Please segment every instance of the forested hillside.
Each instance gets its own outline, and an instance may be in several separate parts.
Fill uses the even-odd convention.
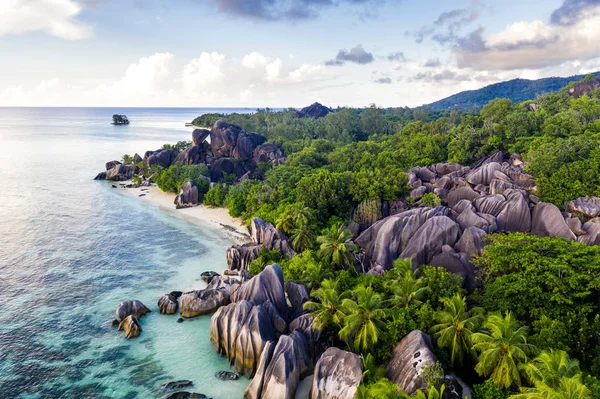
[[[521,102],[529,100],[533,100],[537,97],[551,92],[560,90],[570,83],[583,79],[585,75],[577,75],[568,77],[553,77],[534,80],[520,79],[515,79],[490,85],[477,90],[464,91],[424,106],[432,111],[440,111],[456,109],[464,111],[477,111],[490,101],[499,98],[507,98],[514,102]],[[600,78],[600,71],[593,74]]]

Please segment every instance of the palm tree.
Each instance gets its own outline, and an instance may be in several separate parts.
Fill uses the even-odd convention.
[[[530,388],[522,389],[522,393],[512,396],[511,399],[592,399],[592,392],[581,382],[581,374],[578,374],[573,377],[563,377],[558,380],[558,384],[556,387],[552,387],[543,382],[540,382],[536,384],[535,388]]]
[[[579,362],[575,359],[570,359],[566,352],[552,349],[549,351],[542,351],[532,362],[527,364],[525,370],[530,380],[534,384],[543,383],[553,388],[558,387],[562,378],[565,377],[569,378],[581,373],[579,366]]]
[[[326,231],[324,235],[318,237],[317,242],[321,244],[319,252],[320,256],[326,261],[338,267],[344,267],[352,265],[354,258],[354,253],[358,251],[358,247],[354,244],[346,241],[351,237],[351,232],[344,228],[343,224],[339,223],[334,225]]]
[[[308,222],[301,222],[296,227],[291,230],[291,241],[293,249],[298,252],[303,252],[303,251],[312,247],[314,243],[315,237],[313,230],[310,226]]]
[[[390,287],[394,295],[388,301],[395,307],[403,307],[408,309],[410,305],[421,305],[421,300],[425,294],[429,292],[429,287],[420,287],[414,272],[413,272],[411,268],[403,271],[394,269],[394,271],[400,275],[399,279],[395,279],[390,282],[391,287]],[[399,267],[403,269],[404,265]]]
[[[285,212],[280,215],[280,216],[276,221],[276,226],[275,224],[276,229],[285,232],[286,234],[290,232],[294,229],[295,225],[295,220],[294,215],[290,212]]]
[[[381,378],[375,383],[367,387],[362,384],[358,387],[356,394],[356,399],[397,399],[402,397],[398,393],[398,386],[394,384],[385,378]]]
[[[306,285],[310,290],[314,289],[320,285],[324,280],[329,279],[334,277],[333,271],[330,267],[321,264],[309,263],[306,268],[303,272],[301,277],[300,282]]]
[[[481,376],[491,376],[491,380],[495,385],[506,389],[514,383],[520,386],[522,366],[530,360],[528,356],[538,352],[536,347],[527,343],[527,327],[520,327],[510,312],[503,317],[499,314],[491,314],[483,325],[486,331],[472,334],[473,349],[479,353],[479,361],[474,370]]]
[[[313,325],[317,328],[323,330],[335,326],[341,326],[345,315],[342,310],[342,305],[344,294],[340,295],[338,292],[337,282],[333,280],[324,280],[320,288],[312,292],[312,296],[319,302],[311,301],[306,302],[303,306],[304,309],[310,311],[314,319]]]
[[[347,315],[344,318],[344,326],[339,332],[340,338],[353,347],[355,351],[362,352],[366,352],[373,344],[377,343],[380,334],[383,327],[383,322],[387,313],[383,306],[381,295],[377,294],[371,287],[358,286],[353,291],[356,296],[356,301],[348,298],[342,301],[343,312]]]
[[[401,399],[442,399],[445,389],[445,385],[442,385],[439,390],[434,387],[427,387],[427,395],[421,390],[417,390],[414,394],[409,396],[406,392],[402,394]]]
[[[452,365],[462,365],[464,360],[464,355],[470,353],[475,359],[476,355],[472,348],[471,338],[483,321],[483,309],[479,308],[474,308],[467,311],[466,298],[457,294],[450,298],[444,298],[441,300],[444,306],[443,310],[438,311],[434,314],[434,318],[437,324],[431,329],[437,339],[438,345],[443,348],[450,348]]]

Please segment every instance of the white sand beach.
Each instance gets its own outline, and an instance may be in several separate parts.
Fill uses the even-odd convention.
[[[228,210],[224,208],[215,208],[202,205],[189,208],[176,209],[174,205],[175,194],[162,192],[157,186],[130,188],[122,188],[126,185],[131,183],[131,181],[113,182],[112,184],[116,185],[120,191],[171,212],[175,215],[200,226],[209,226],[221,229],[228,233],[237,243],[244,243],[251,240],[246,227],[240,218],[235,218],[229,215]]]

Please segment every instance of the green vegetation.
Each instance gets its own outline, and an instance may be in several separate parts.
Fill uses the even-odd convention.
[[[209,189],[209,183],[206,179],[210,174],[207,166],[203,164],[191,165],[185,165],[177,163],[163,170],[156,176],[155,181],[158,186],[162,191],[175,193],[179,193],[182,187],[188,180],[192,180],[198,188],[199,196],[206,194]]]

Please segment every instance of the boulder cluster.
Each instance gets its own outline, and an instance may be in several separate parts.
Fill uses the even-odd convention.
[[[120,303],[117,308],[115,313],[116,313],[118,324],[118,331],[124,331],[126,338],[131,338],[139,336],[142,330],[139,319],[151,311],[143,303],[137,300],[129,300]]]
[[[532,192],[536,187],[533,177],[523,169],[524,164],[518,153],[508,157],[500,152],[482,160],[472,167],[465,167],[456,163],[441,163],[425,167],[417,167],[408,171],[409,184],[412,188],[410,200],[381,205],[381,214],[386,212],[390,215],[374,222],[364,218],[352,226],[355,242],[362,250],[360,258],[364,269],[372,273],[382,273],[391,268],[395,259],[402,258],[412,259],[415,267],[425,264],[442,267],[464,278],[465,289],[472,290],[474,282],[474,268],[470,261],[470,256],[482,254],[484,235],[499,232],[523,232],[541,236],[556,236],[591,244],[600,243],[598,235],[600,224],[596,218],[600,212],[600,199],[592,197],[581,198],[567,203],[564,213],[553,204],[541,202]],[[432,207],[424,204],[429,192],[435,194],[434,198],[439,199],[439,205]]]

